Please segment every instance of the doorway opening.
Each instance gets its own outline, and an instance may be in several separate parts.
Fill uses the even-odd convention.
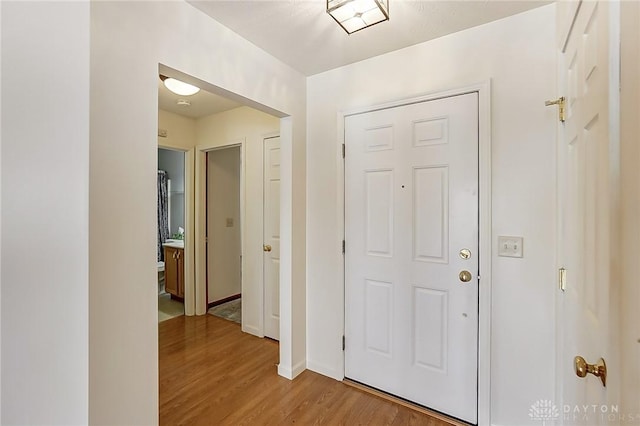
[[[285,140],[290,140],[291,120],[274,110],[161,65],[159,74],[195,84],[201,89],[193,95],[175,95],[164,86],[162,78],[158,78],[158,147],[184,152],[185,160],[185,183],[184,188],[185,210],[184,225],[183,288],[184,312],[186,316],[205,315],[213,308],[237,300],[230,309],[236,312],[235,319],[242,323],[242,331],[261,337],[265,336],[265,312],[274,310],[279,318],[279,290],[265,295],[265,272],[269,273],[269,281],[279,283],[279,215],[280,193],[279,186],[272,191],[277,209],[265,210],[264,202],[265,192],[265,141],[280,135],[281,127],[288,131]],[[268,223],[270,231],[275,232],[276,243],[265,244],[265,212],[273,215],[274,210],[277,214]],[[279,150],[271,158],[279,175],[280,159]],[[265,270],[264,263],[267,258],[275,261],[278,267]],[[266,244],[275,247],[271,253],[264,250]],[[268,295],[272,296],[269,309],[265,307]]]
[[[158,257],[157,261],[158,273],[158,321],[163,321],[184,314],[184,264],[185,230],[185,153],[177,150],[158,148],[158,189],[157,206],[158,228]]]
[[[277,277],[283,276],[283,290],[277,294],[278,315],[286,319],[279,328],[282,345],[278,344],[279,362],[275,374],[291,379],[304,369],[303,362],[292,365],[291,342],[301,342],[293,339],[292,325],[299,326],[300,322],[291,320],[292,299],[296,294],[291,284],[291,253],[293,224],[290,218],[292,193],[291,172],[294,130],[292,116],[160,64],[159,75],[178,79],[201,89],[193,95],[176,96],[170,93],[158,77],[158,146],[184,151],[186,156],[185,202],[184,301],[185,315],[160,323],[159,332],[175,324],[193,325],[198,329],[197,324],[217,324],[222,327],[235,325],[208,314],[207,257],[207,212],[206,205],[208,152],[235,146],[240,148],[240,205],[239,226],[241,237],[241,327],[234,335],[240,339],[243,332],[264,338],[264,268],[265,256],[263,235],[264,219],[264,140],[281,135],[283,149],[282,164],[283,189],[279,203],[290,208],[276,222],[282,225],[282,238],[283,256]],[[159,374],[160,384],[167,380],[168,376],[161,356]],[[168,343],[158,334],[158,341],[161,353]],[[222,349],[217,355],[226,356]],[[191,327],[177,327],[185,331]],[[231,228],[238,226],[234,220]],[[211,346],[214,353],[219,349]]]
[[[235,145],[206,152],[206,266],[206,288],[208,313],[239,324],[242,322],[241,310],[242,302],[242,223],[241,219],[242,203],[241,199],[242,177],[241,145]]]

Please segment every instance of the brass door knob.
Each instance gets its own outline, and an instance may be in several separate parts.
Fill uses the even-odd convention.
[[[271,252],[272,250],[272,249],[271,245],[263,245],[263,251],[266,252]]]
[[[599,377],[604,387],[606,387],[606,382],[607,370],[605,360],[601,357],[596,364],[588,364],[583,357],[577,355],[574,359],[574,366],[575,372],[578,377],[583,378],[587,376],[587,374],[591,374],[597,377]]]
[[[465,283],[471,281],[472,277],[472,274],[468,271],[464,270],[460,272],[459,277],[460,281]]]

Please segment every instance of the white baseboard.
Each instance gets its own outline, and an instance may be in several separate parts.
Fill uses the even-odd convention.
[[[242,331],[249,334],[262,338],[265,336],[260,333],[260,331],[258,327],[243,324],[242,327]]]
[[[286,379],[292,380],[300,374],[306,369],[306,361],[304,360],[295,365],[291,368],[288,368],[280,364],[278,366],[278,374],[283,377],[288,378]]]
[[[308,369],[317,373],[334,379],[340,381],[344,380],[344,374],[338,369],[328,366],[325,364],[319,363],[308,359],[307,364],[307,369]]]

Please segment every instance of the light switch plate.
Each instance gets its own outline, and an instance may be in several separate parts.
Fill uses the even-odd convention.
[[[510,257],[523,258],[523,237],[509,236],[498,236],[498,255],[502,257]]]

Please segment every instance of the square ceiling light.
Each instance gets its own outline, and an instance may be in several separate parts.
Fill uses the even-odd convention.
[[[349,34],[350,34],[381,22],[389,20],[388,0],[327,0],[327,11],[342,28]]]

